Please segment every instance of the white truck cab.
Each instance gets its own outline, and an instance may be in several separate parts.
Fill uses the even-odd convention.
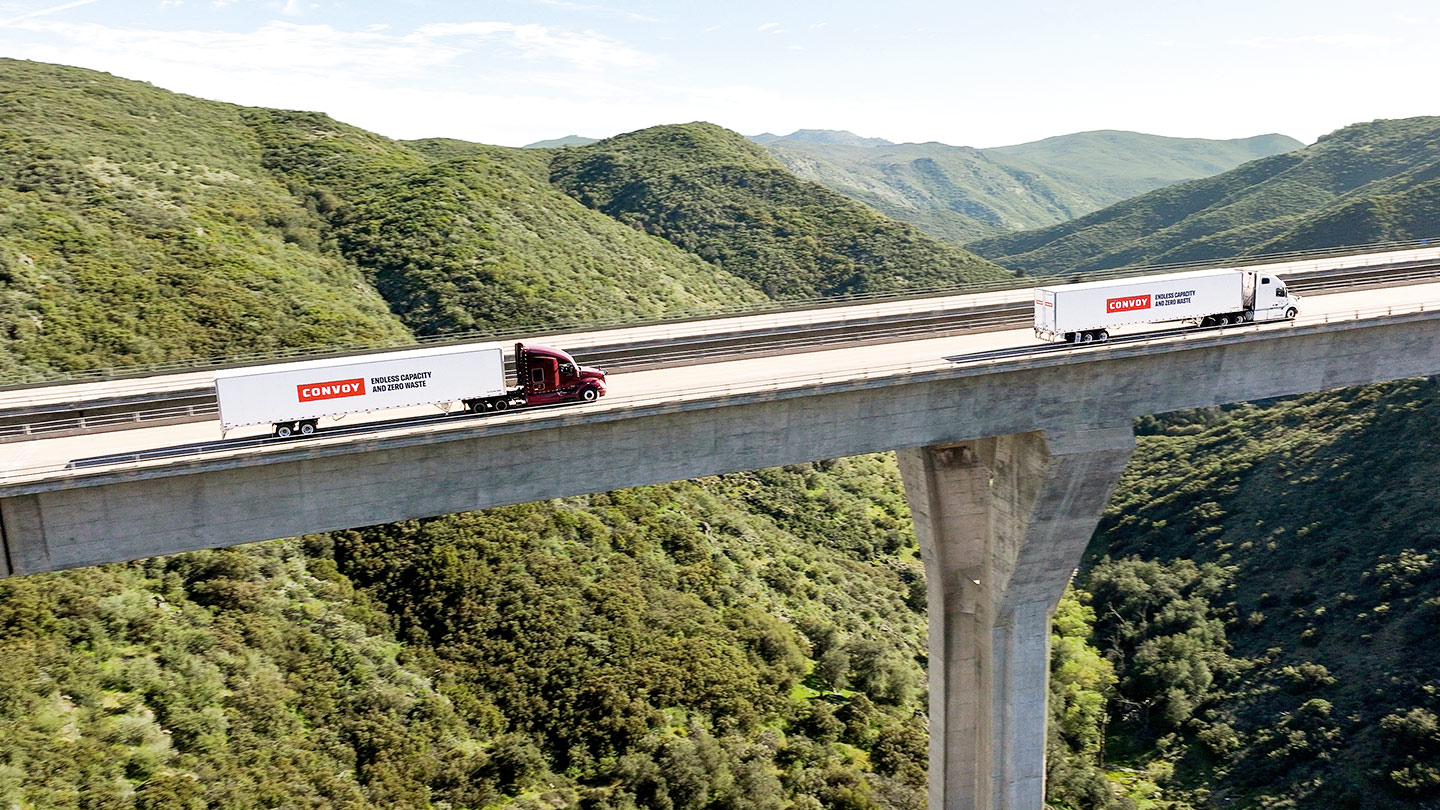
[[[1283,280],[1275,276],[1264,273],[1254,273],[1253,312],[1251,320],[1257,322],[1294,319],[1298,313],[1300,297],[1290,294]]]

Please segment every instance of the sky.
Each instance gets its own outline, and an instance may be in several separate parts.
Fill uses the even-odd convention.
[[[448,137],[511,146],[572,134],[599,138],[655,125],[704,120],[750,135],[808,129],[844,129],[868,137],[991,148],[1098,128],[1181,137],[1230,138],[1280,132],[1307,142],[1358,121],[1440,114],[1440,5],[1431,0],[1209,0],[1184,4],[1152,0],[1040,0],[923,2],[739,0],[472,0],[0,0],[0,56],[88,67],[192,95],[244,105],[324,111],[337,119],[394,138]]]

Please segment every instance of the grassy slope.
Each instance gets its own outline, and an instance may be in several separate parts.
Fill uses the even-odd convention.
[[[1006,277],[1010,273],[957,248],[933,240],[912,227],[888,219],[820,185],[796,179],[762,149],[736,134],[707,123],[652,128],[555,153],[551,171],[554,182],[587,206],[669,240],[755,285],[774,298],[801,297],[888,290]]]
[[[39,807],[527,807],[588,797],[590,806],[866,807],[919,808],[924,769],[921,583],[892,459],[875,457],[745,474],[321,537],[0,582],[0,803]],[[2,346],[18,364],[62,368],[377,337],[487,325],[592,307],[628,314],[761,298],[754,287],[661,240],[588,209],[548,185],[551,154],[436,141],[399,144],[313,114],[212,105],[88,71],[5,61],[3,160],[5,294],[17,320]],[[781,212],[793,226],[860,251],[868,241],[907,259],[939,256],[948,270],[998,270],[845,203]],[[870,273],[892,286],[894,265],[857,255],[846,279],[864,288]],[[771,166],[762,174],[775,189],[793,186]],[[494,600],[530,595],[497,613]],[[782,246],[799,262],[804,242]]]
[[[341,255],[361,268],[407,326],[419,334],[649,316],[766,301],[754,287],[657,238],[648,237],[580,205],[548,184],[548,152],[436,140],[402,144],[335,122],[319,114],[257,111],[250,116],[266,147],[268,165],[310,196],[331,201],[324,207]]]
[[[1065,221],[1162,186],[1226,171],[1244,162],[1300,147],[1299,142],[1278,135],[1226,141],[1168,138],[1124,132],[1104,131],[1061,136],[1027,144],[981,150],[935,143],[866,146],[783,139],[766,146],[790,171],[854,198],[943,239],[960,244],[1009,231],[1038,228]]]
[[[234,107],[185,97],[99,73],[0,59],[0,329],[6,366],[62,370],[200,356],[217,356],[271,348],[404,338],[407,334],[354,268],[318,249],[321,222],[260,164],[260,147]]]
[[[594,807],[673,806],[923,808],[924,728],[913,716],[923,705],[923,583],[892,458],[870,457],[707,479],[148,561],[0,581],[0,801],[27,806],[168,807],[192,806],[425,807],[533,806],[535,799]]]
[[[1440,445],[1433,428],[1440,420],[1440,398],[1434,381],[1414,380],[1312,395],[1269,406],[1249,405],[1208,414],[1151,421],[1092,545],[1092,556],[1137,557],[1174,566],[1181,560],[1220,565],[1226,585],[1208,597],[1212,614],[1226,621],[1229,654],[1171,749],[1179,763],[1177,787],[1200,805],[1233,807],[1380,808],[1419,807],[1440,797],[1440,778],[1433,770],[1440,734],[1426,726],[1440,710],[1440,654],[1429,641],[1440,617],[1440,518],[1433,503],[1440,472]],[[1085,582],[1114,576],[1115,564],[1093,561]]]
[[[1440,118],[1416,118],[1354,125],[1332,133],[1306,149],[1254,161],[1224,174],[1161,189],[1064,224],[1039,230],[981,240],[969,246],[983,255],[1031,273],[1048,274],[1142,263],[1196,260],[1303,247],[1322,247],[1434,236],[1440,229],[1435,208],[1403,209],[1401,203],[1433,199],[1440,187]]]
[[[1173,183],[1223,173],[1250,161],[1296,150],[1305,146],[1295,139],[1275,134],[1228,140],[1175,138],[1112,130],[1102,130],[1053,137],[1029,143],[983,150],[992,159],[1002,159],[1075,183],[1093,195],[1104,194],[1118,201]]]

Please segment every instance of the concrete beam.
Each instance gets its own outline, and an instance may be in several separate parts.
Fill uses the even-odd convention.
[[[1049,663],[1049,621],[1134,447],[1133,431],[1128,425],[1076,431],[1038,431],[897,451],[927,575],[929,614],[930,745],[929,802],[930,810],[1037,810],[1043,806]]]
[[[0,507],[12,576],[126,560],[807,461],[1045,430],[1076,432],[1125,423],[1137,415],[1440,373],[1440,310],[1266,331],[1200,335],[1181,343],[1125,344],[974,365],[941,365],[927,370],[615,408],[560,408],[502,419],[459,419],[442,429],[420,429],[272,444],[254,450],[151,461],[128,467],[68,470],[42,480],[0,482]]]

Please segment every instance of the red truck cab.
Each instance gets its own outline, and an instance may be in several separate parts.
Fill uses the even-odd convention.
[[[517,382],[528,405],[542,405],[566,402],[591,402],[606,394],[606,373],[600,369],[578,365],[569,353],[550,347],[517,343],[515,347],[515,362]]]

